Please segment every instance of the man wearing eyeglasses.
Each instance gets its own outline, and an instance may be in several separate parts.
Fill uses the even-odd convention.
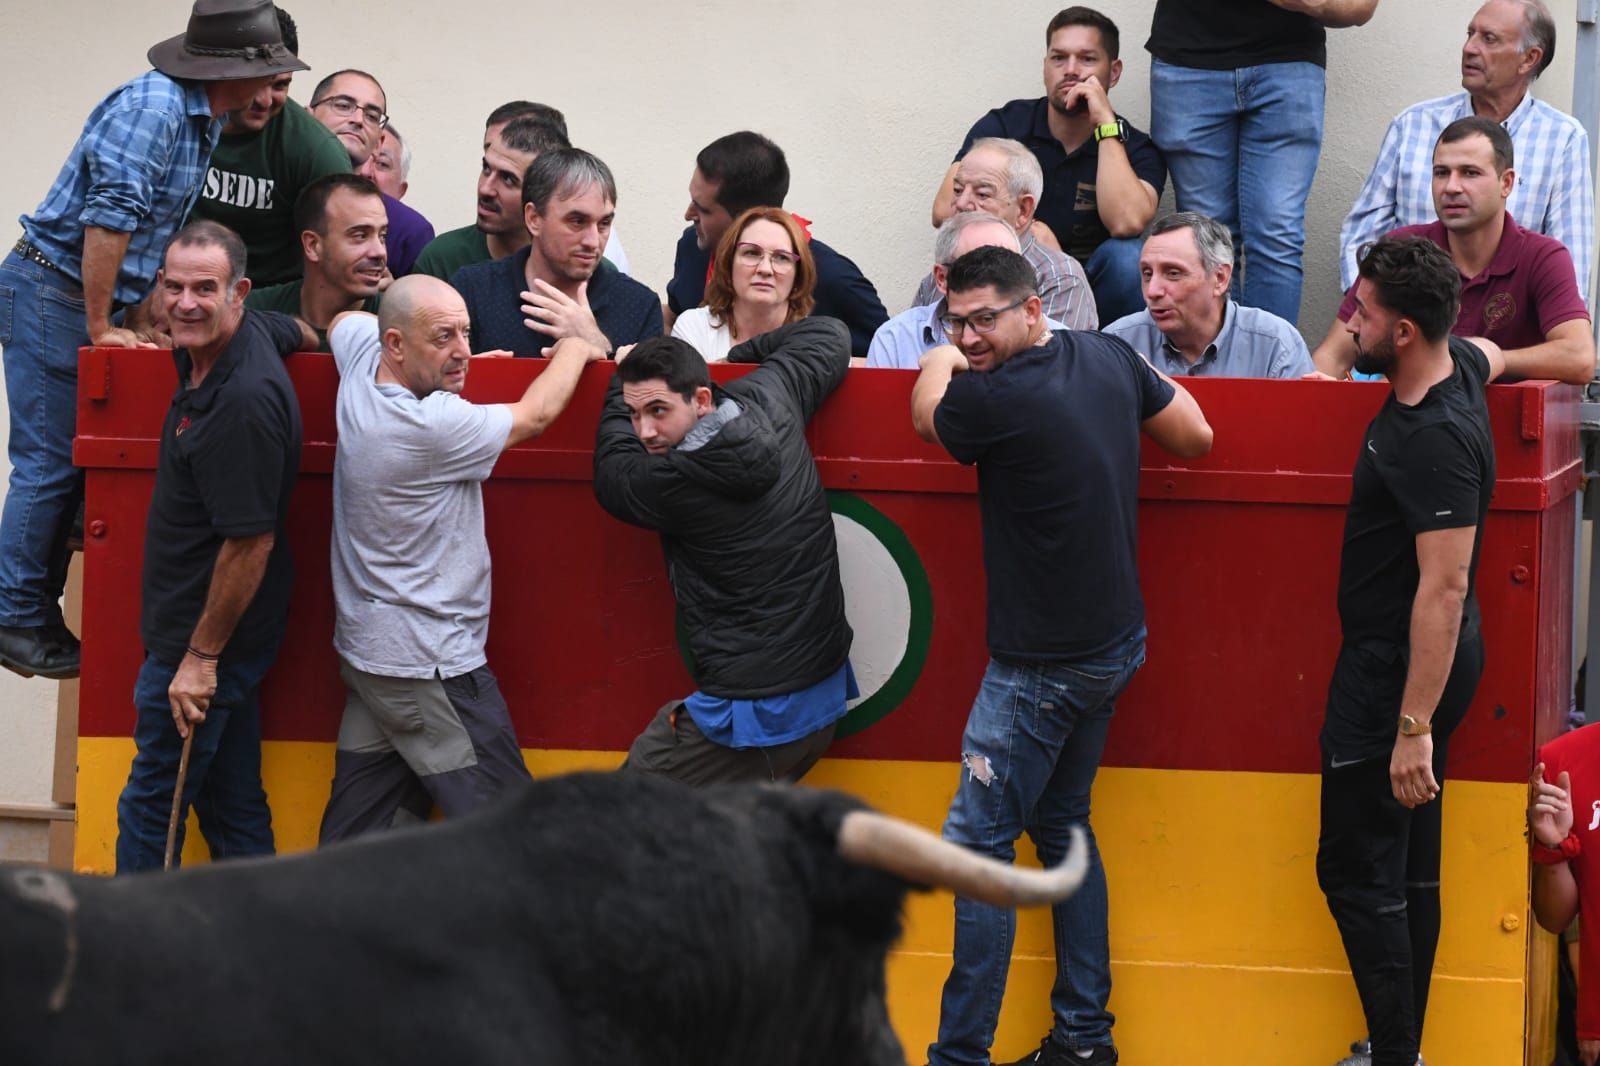
[[[1091,866],[1081,889],[1053,913],[1059,942],[1065,946],[1051,998],[1056,1025],[1038,1049],[1018,1062],[1053,1066],[1114,1064],[1105,876],[1088,822],[1090,794],[1116,699],[1145,659],[1145,621],[1136,565],[1135,530],[1141,432],[1175,455],[1193,458],[1210,450],[1212,432],[1193,397],[1121,341],[1098,332],[1046,330],[1034,272],[1025,257],[1008,249],[982,246],[949,265],[944,326],[953,343],[924,354],[912,397],[913,428],[963,464],[977,464],[988,598],[987,637],[991,657],[961,740],[962,775],[943,830],[944,838],[1004,861],[1013,860],[1015,840],[1026,830],[1047,866],[1064,859],[1074,824],[1088,832]],[[932,1066],[988,1062],[1010,958],[1013,912],[958,898],[952,971],[944,987],[938,1038],[928,1051]]]
[[[917,370],[922,354],[950,342],[943,328],[945,312],[945,281],[949,265],[962,255],[978,247],[995,246],[1020,251],[1019,238],[1012,226],[983,211],[962,211],[948,217],[940,226],[936,237],[933,276],[938,294],[938,302],[912,307],[887,321],[874,335],[866,360],[866,367]],[[1046,316],[1046,328],[1052,331],[1068,327]]]
[[[325,77],[315,88],[309,109],[344,145],[353,169],[361,170],[380,142],[389,121],[384,90],[373,76],[361,70],[345,69]],[[389,194],[382,194],[389,225],[387,243],[388,267],[394,278],[408,274],[421,251],[435,236],[434,229],[425,217]]]

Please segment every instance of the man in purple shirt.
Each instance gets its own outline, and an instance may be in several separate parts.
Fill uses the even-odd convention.
[[[183,223],[199,195],[226,114],[270,97],[271,80],[281,73],[310,69],[285,48],[273,5],[267,0],[196,0],[185,34],[152,46],[147,57],[154,68],[117,88],[96,106],[43,202],[21,221],[22,237],[0,263],[0,330],[10,422],[8,453],[12,469],[0,527],[0,664],[25,676],[76,677],[80,658],[78,640],[64,625],[60,605],[69,557],[67,538],[82,496],[82,480],[70,457],[76,419],[78,349],[87,345],[133,347],[149,339],[112,320],[119,308],[140,303],[151,289],[166,243]]]
[[[1516,181],[1511,137],[1498,122],[1471,115],[1452,123],[1442,131],[1434,149],[1432,191],[1438,220],[1425,225],[1401,227],[1391,235],[1424,237],[1448,251],[1462,277],[1460,311],[1452,333],[1462,337],[1485,337],[1503,348],[1508,377],[1551,378],[1576,384],[1586,384],[1594,374],[1595,351],[1589,315],[1578,289],[1571,255],[1559,241],[1520,227],[1505,208]],[[1353,287],[1314,358],[1319,371],[1334,377],[1345,377],[1356,361],[1356,344],[1345,325],[1355,310]]]

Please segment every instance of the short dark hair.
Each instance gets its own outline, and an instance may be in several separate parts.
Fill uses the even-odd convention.
[[[290,14],[280,6],[275,6],[275,10],[283,43],[289,52],[298,56],[298,46],[299,42],[296,24]]]
[[[680,338],[669,336],[655,336],[638,343],[624,361],[617,365],[616,376],[623,384],[636,384],[663,379],[668,388],[690,401],[698,388],[709,387],[710,379],[705,359],[693,346]]]
[[[617,199],[616,184],[608,167],[597,157],[582,149],[567,147],[543,153],[529,165],[523,176],[522,201],[524,208],[531,203],[542,216],[552,197],[559,193],[569,193],[598,183],[614,205]]]
[[[1046,32],[1046,43],[1047,49],[1055,33],[1062,28],[1072,26],[1087,26],[1099,31],[1103,48],[1110,60],[1119,59],[1120,35],[1117,26],[1109,17],[1094,9],[1083,6],[1071,6],[1058,12],[1049,23]]]
[[[500,141],[505,148],[533,156],[538,156],[550,151],[572,147],[563,128],[551,123],[543,117],[529,113],[515,117],[505,124],[500,134]]]
[[[302,190],[296,199],[293,211],[294,231],[297,235],[308,230],[326,236],[326,205],[332,194],[339,189],[348,189],[358,194],[382,198],[382,192],[369,178],[353,173],[335,173],[323,176],[313,181]]]
[[[730,215],[737,216],[749,208],[759,206],[782,207],[789,188],[790,176],[784,152],[772,140],[752,131],[739,131],[714,140],[696,156],[696,167],[706,180],[718,184],[716,200]]]
[[[178,230],[167,244],[167,251],[179,246],[221,247],[225,252],[230,271],[229,286],[235,285],[247,275],[247,250],[244,241],[234,230],[213,220],[198,220],[189,223]],[[165,251],[163,257],[163,265],[166,257]]]
[[[1509,134],[1501,124],[1490,119],[1474,115],[1456,120],[1447,125],[1438,137],[1436,144],[1456,143],[1474,136],[1483,136],[1488,140],[1493,152],[1497,174],[1503,174],[1514,166],[1514,146]]]
[[[1424,238],[1387,236],[1363,247],[1358,254],[1358,275],[1370,283],[1380,303],[1385,309],[1415,322],[1427,342],[1436,343],[1448,336],[1458,317],[1460,294],[1460,273],[1448,252],[1432,241]]]
[[[1007,300],[1025,299],[1038,294],[1038,279],[1034,269],[1025,257],[1009,249],[997,246],[984,246],[972,250],[954,260],[948,267],[946,278],[946,290],[952,293],[960,293],[991,285],[998,295]]]
[[[354,68],[346,68],[334,72],[323,78],[314,88],[309,106],[314,106],[321,103],[330,90],[333,82],[338,78],[345,75],[355,75],[365,78],[378,87],[379,91],[387,101],[387,95],[381,84],[376,77],[365,71]]]
[[[545,104],[524,100],[514,100],[501,105],[493,110],[485,121],[485,127],[506,124],[517,118],[530,115],[538,118],[557,129],[563,137],[570,137],[564,115],[560,110]]]

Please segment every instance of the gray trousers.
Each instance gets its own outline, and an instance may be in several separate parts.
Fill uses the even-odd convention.
[[[491,802],[516,785],[531,780],[496,680],[487,665],[453,678],[392,678],[359,671],[341,659],[340,671],[348,693],[338,738],[331,796],[322,821],[319,842],[325,844],[369,832],[426,820],[435,804],[446,817],[455,817]]]
[[[796,782],[821,758],[834,736],[835,722],[813,733],[786,743],[762,748],[731,748],[706,738],[680,700],[664,705],[643,733],[634,741],[621,770],[657,774],[694,786],[725,783]]]

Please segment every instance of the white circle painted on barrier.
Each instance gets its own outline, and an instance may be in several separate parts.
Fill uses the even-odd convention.
[[[904,574],[886,545],[869,528],[852,518],[837,512],[833,514],[847,618],[854,635],[850,658],[860,692],[852,707],[875,694],[889,679],[906,655],[912,618],[911,598]]]

